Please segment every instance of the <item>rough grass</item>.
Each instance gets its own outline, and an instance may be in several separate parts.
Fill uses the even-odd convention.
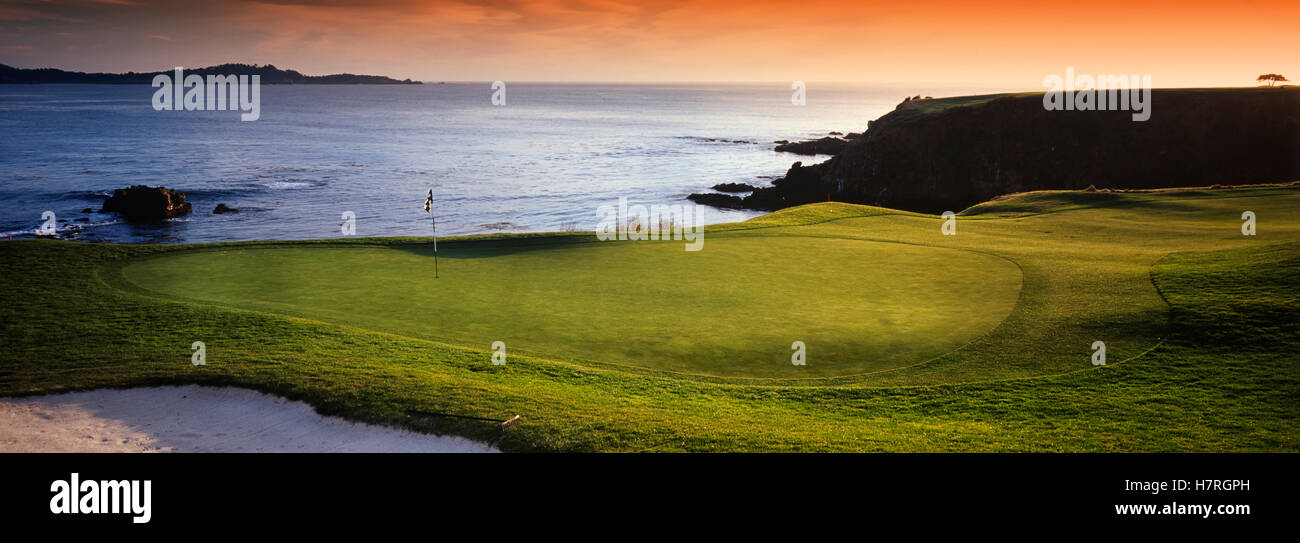
[[[634,370],[571,357],[512,355],[507,366],[492,366],[487,348],[469,348],[328,320],[147,295],[124,289],[113,271],[194,249],[20,241],[0,243],[0,263],[7,281],[0,290],[0,395],[28,395],[75,389],[189,383],[244,386],[307,401],[325,413],[492,441],[510,451],[1293,451],[1300,447],[1300,371],[1297,367],[1300,227],[1292,217],[1300,190],[1220,191],[1204,199],[1124,193],[1121,203],[958,220],[958,236],[940,236],[939,219],[839,204],[818,204],[717,230],[758,241],[790,236],[883,241],[972,251],[1016,262],[1024,279],[1017,306],[997,328],[960,349],[913,366],[849,377],[777,380],[689,377],[657,370]],[[496,237],[457,242],[473,246],[524,245],[539,255],[583,241],[577,236]],[[415,412],[443,412],[504,418],[520,413],[523,422],[505,433],[488,423],[424,416]],[[351,246],[398,249],[423,240],[387,239],[352,241]],[[1088,360],[1092,340],[1106,340],[1110,364],[1094,368]],[[1240,212],[1249,208],[1259,215],[1259,236],[1240,235]],[[208,364],[191,366],[189,344],[200,337],[207,343]],[[806,266],[834,268],[838,263],[811,256]],[[339,247],[337,243],[316,241],[299,247]],[[943,274],[941,268],[914,270],[919,274]],[[215,246],[243,250],[257,243]]]

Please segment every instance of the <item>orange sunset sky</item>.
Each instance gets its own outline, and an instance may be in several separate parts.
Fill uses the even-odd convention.
[[[52,67],[82,71],[154,71],[176,66],[196,67],[229,62],[268,63],[314,75],[347,72],[437,81],[832,81],[980,85],[1039,90],[1046,74],[1062,74],[1068,65],[1085,74],[1152,74],[1154,86],[1253,86],[1257,74],[1277,72],[1300,81],[1300,0],[1176,1],[1020,1],[973,2],[780,0],[722,1],[715,0],[649,1],[470,0],[450,1],[380,0],[365,2],[338,0],[0,0],[0,63],[21,67]]]

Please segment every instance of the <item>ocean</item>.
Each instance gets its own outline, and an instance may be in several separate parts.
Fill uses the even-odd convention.
[[[689,204],[685,196],[728,181],[767,186],[795,161],[814,162],[827,159],[774,152],[774,140],[816,139],[832,131],[857,132],[918,89],[855,85],[808,85],[806,106],[792,106],[790,84],[508,84],[505,106],[493,106],[489,83],[427,83],[423,85],[262,85],[260,121],[240,122],[238,111],[155,111],[150,104],[154,88],[142,85],[0,85],[0,235],[31,238],[48,210],[57,216],[57,237],[82,241],[163,243],[342,237],[343,213],[354,214],[356,236],[430,235],[430,220],[422,208],[427,190],[434,189],[438,235],[595,229],[598,208],[626,197],[631,204]],[[156,225],[133,225],[97,210],[114,189],[138,184],[165,186],[186,193],[194,213]],[[745,220],[760,213],[707,208],[705,224]],[[979,94],[988,89],[929,90],[924,95]],[[241,211],[233,214],[212,214],[219,202]]]

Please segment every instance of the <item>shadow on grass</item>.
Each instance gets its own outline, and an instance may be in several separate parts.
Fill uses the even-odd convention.
[[[597,242],[594,234],[584,235],[561,234],[552,236],[525,237],[494,239],[456,239],[438,242],[438,258],[471,259],[519,254],[558,247]],[[426,243],[419,242],[391,245],[390,248],[430,258],[434,257],[434,243],[430,240]]]
[[[1048,191],[1013,194],[973,206],[963,211],[960,215],[971,216],[999,213],[1018,213],[1039,214],[1091,208],[1128,209],[1147,209],[1166,212],[1201,212],[1205,209],[1190,201],[1211,198],[1228,198],[1258,196],[1258,191],[1247,188],[1230,190],[1208,189],[1200,190],[1182,190],[1139,192],[1070,191]]]

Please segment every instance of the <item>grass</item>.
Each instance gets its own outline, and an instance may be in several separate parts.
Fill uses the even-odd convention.
[[[907,101],[900,104],[897,109],[899,114],[907,116],[935,114],[956,107],[977,107],[999,98],[1023,96],[1029,96],[1043,93],[1025,92],[1023,93],[1004,93],[980,95],[932,98],[927,98]]]
[[[245,386],[307,401],[328,414],[492,441],[506,450],[563,451],[1291,451],[1300,447],[1299,329],[1300,222],[1289,218],[1300,199],[1296,186],[1075,197],[1007,199],[958,219],[958,236],[941,236],[939,218],[845,204],[814,204],[707,231],[704,251],[687,254],[679,242],[594,242],[589,234],[477,237],[442,245],[444,278],[461,296],[430,287],[425,240],[397,238],[317,242],[212,244],[199,246],[120,246],[24,240],[0,243],[6,285],[0,289],[0,395],[23,395],[91,388],[186,383]],[[523,422],[504,434],[488,423],[420,416],[417,411],[505,417],[521,413]],[[789,366],[789,336],[800,334],[809,347],[808,366]],[[511,345],[508,365],[492,366],[488,344],[499,338]],[[1256,211],[1259,235],[1240,235],[1241,211]],[[208,365],[189,365],[190,343],[207,342]],[[1106,341],[1109,365],[1092,367],[1090,345]]]
[[[909,365],[947,353],[996,327],[1015,305],[1021,280],[1015,264],[992,256],[949,249],[836,238],[792,236],[779,231],[760,231],[747,236],[737,231],[706,238],[705,251],[687,252],[680,243],[569,243],[541,250],[498,243],[443,245],[439,280],[432,278],[432,248],[426,245],[387,247],[359,245],[327,247],[287,245],[177,252],[129,263],[117,270],[126,286],[179,299],[205,301],[483,349],[500,340],[511,351],[711,376],[792,377],[850,375]],[[791,344],[798,339],[813,347],[815,363],[801,368],[790,364]],[[916,269],[940,269],[956,259],[967,264],[941,276],[913,273]],[[834,266],[808,265],[821,259]]]
[[[956,108],[978,108],[998,99],[1040,97],[1047,91],[1033,91],[1029,92],[998,93],[992,94],[916,99],[900,103],[894,115],[900,118],[912,118],[932,115]],[[1152,90],[1166,96],[1175,95],[1186,95],[1207,96],[1211,95],[1226,96],[1271,92],[1260,86],[1254,87],[1211,87],[1189,88],[1157,88]],[[1285,88],[1287,93],[1297,87],[1293,85],[1276,87],[1280,91]]]

